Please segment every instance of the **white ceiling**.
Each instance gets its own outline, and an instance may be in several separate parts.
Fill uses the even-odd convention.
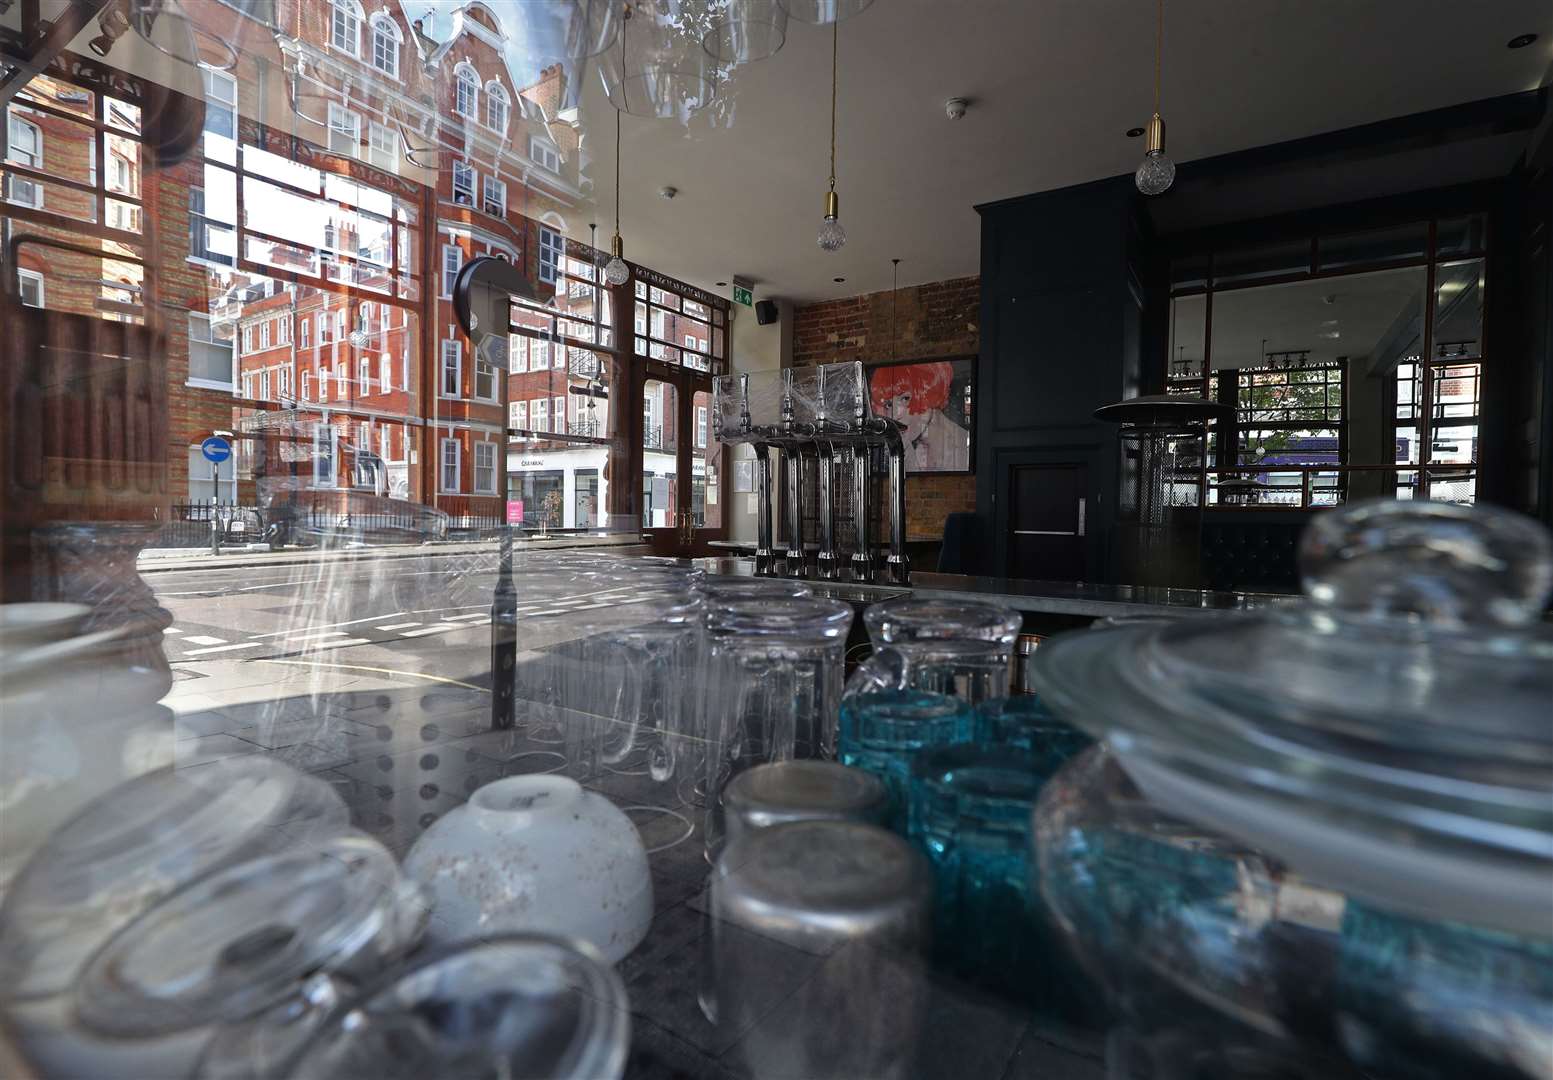
[[[838,187],[849,244],[829,255],[814,244],[827,176],[830,30],[792,22],[785,47],[775,57],[739,69],[724,87],[724,127],[698,116],[688,124],[624,117],[623,226],[629,257],[709,289],[739,272],[756,280],[756,294],[805,301],[887,289],[895,256],[905,285],[978,273],[980,222],[973,205],[1131,171],[1142,149],[1123,134],[1150,114],[1154,6],[1144,0],[879,0],[841,27]],[[1553,2],[1538,0],[1166,0],[1163,99],[1171,155],[1185,171],[1191,160],[1537,87],[1543,83],[1553,58]],[[600,244],[607,244],[613,213],[613,112],[590,76],[581,112],[595,177]],[[956,94],[973,100],[969,115],[956,123],[944,117],[943,102]],[[1508,51],[1506,41],[1526,31],[1541,35],[1531,48]],[[680,189],[672,202],[656,195],[664,184]]]

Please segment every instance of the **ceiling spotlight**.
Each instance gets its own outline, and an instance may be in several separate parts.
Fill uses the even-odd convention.
[[[841,283],[845,282],[846,278],[844,277],[834,277],[833,280],[836,283]]]
[[[963,118],[967,111],[969,103],[964,97],[950,97],[945,104],[946,117],[951,120],[958,120]]]
[[[1538,39],[1538,35],[1534,33],[1527,33],[1511,38],[1507,44],[1508,49],[1519,49],[1524,48],[1532,44]]]
[[[1142,127],[1132,127],[1125,132],[1127,138],[1137,138],[1143,136],[1145,129]]]
[[[720,288],[722,287],[726,287],[728,283],[725,281],[716,281],[716,286]]]
[[[672,200],[678,193],[678,189],[671,185],[665,185],[659,189],[658,195],[665,200]]]

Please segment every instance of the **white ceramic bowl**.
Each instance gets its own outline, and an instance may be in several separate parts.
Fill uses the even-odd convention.
[[[610,963],[618,963],[642,941],[653,918],[653,894],[647,856],[635,824],[605,798],[560,775],[534,775],[500,779],[476,790],[465,805],[445,815],[423,834],[405,857],[404,872],[424,885],[434,901],[428,938],[439,945],[521,931],[569,935],[592,943]]]

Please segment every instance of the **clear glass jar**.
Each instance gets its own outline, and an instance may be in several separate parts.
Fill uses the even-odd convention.
[[[1023,694],[983,702],[976,708],[974,738],[977,743],[1018,748],[1034,755],[1037,772],[1044,777],[1050,776],[1068,760],[1092,744],[1095,739],[1084,732],[1056,718],[1036,694]]]
[[[984,603],[906,598],[875,604],[863,613],[874,649],[873,655],[855,670],[846,687],[848,696],[885,689],[917,689],[959,696],[973,704],[1006,696],[1010,693],[1013,648],[1022,620],[1018,613],[1006,607]]]
[[[1350,505],[1317,518],[1301,545],[1307,604],[1255,615],[1128,626],[1053,639],[1036,657],[1037,689],[1054,710],[1108,743],[1076,759],[1043,789],[1035,819],[1043,895],[1088,967],[1106,985],[1127,1026],[1113,1046],[1113,1068],[1128,1076],[1185,1053],[1232,1074],[1231,1062],[1262,1054],[1292,1076],[1332,1076],[1354,1069],[1414,1077],[1545,1076],[1553,1034],[1553,734],[1546,721],[1553,696],[1553,639],[1537,619],[1553,581],[1553,542],[1529,520],[1488,508],[1388,501]],[[1347,1066],[1320,1058],[1340,1052]]]

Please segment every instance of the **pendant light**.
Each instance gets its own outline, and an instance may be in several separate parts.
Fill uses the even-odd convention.
[[[1153,196],[1161,194],[1170,189],[1175,177],[1175,165],[1165,153],[1165,128],[1160,109],[1160,80],[1163,22],[1163,0],[1158,0],[1157,7],[1156,52],[1154,91],[1155,110],[1146,130],[1146,155],[1135,174],[1135,182],[1138,190],[1145,195]]]
[[[604,279],[611,286],[624,286],[630,275],[630,270],[623,257],[623,242],[620,232],[621,168],[621,111],[617,105],[616,112],[615,226],[611,249],[611,257],[604,269]],[[622,69],[625,61],[625,33],[621,31]],[[631,11],[628,6],[623,13],[626,20],[631,19]]]
[[[837,98],[837,58],[839,27],[833,23],[833,46],[829,190],[826,197],[825,212],[818,233],[817,241],[820,248],[828,252],[838,251],[846,242],[846,231],[839,220],[839,198],[835,190],[836,122]]]

